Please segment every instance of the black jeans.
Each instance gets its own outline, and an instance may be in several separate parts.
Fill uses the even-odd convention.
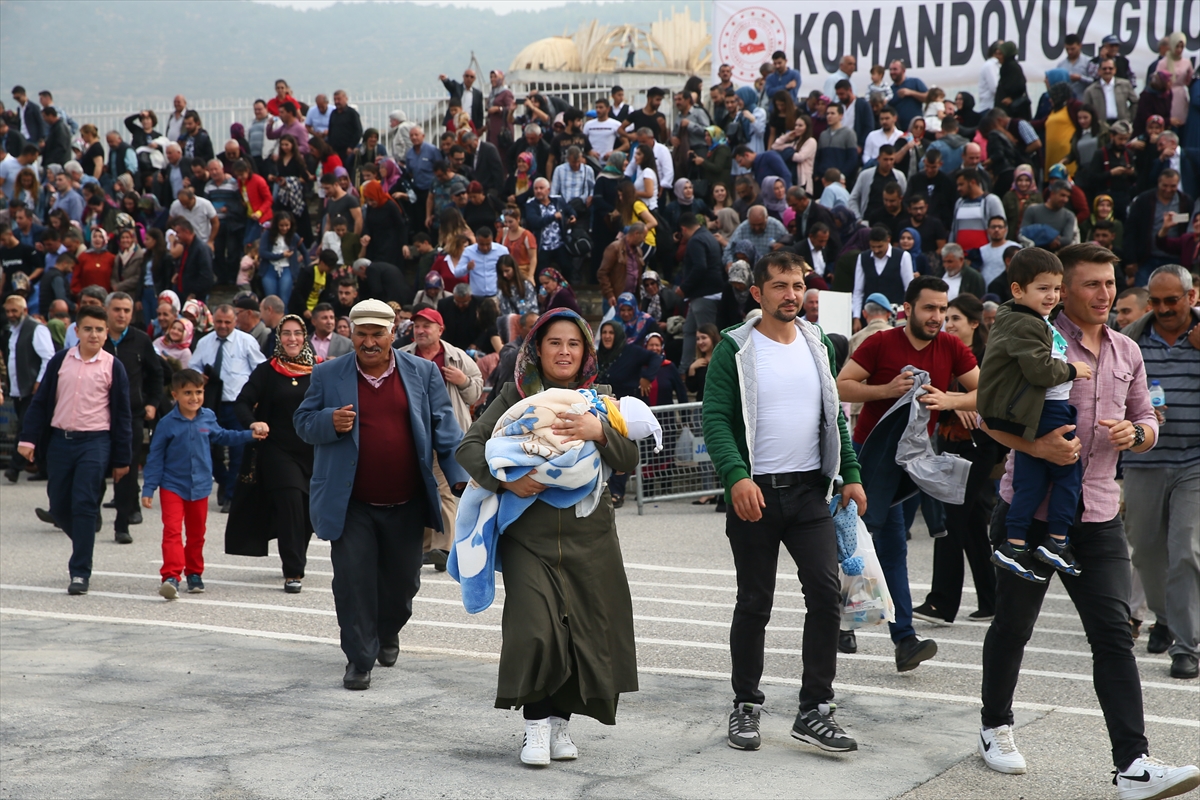
[[[57,524],[72,540],[72,553],[69,563],[69,572],[72,577],[90,578],[92,570],[96,518],[99,513],[106,472],[109,468],[111,445],[110,433],[106,431],[79,433],[68,433],[54,428],[47,457],[49,477],[47,489],[52,514]]]
[[[114,501],[116,505],[115,531],[128,532],[130,524],[129,520],[132,515],[140,510],[139,464],[143,445],[144,427],[144,406],[133,408],[133,421],[132,458],[129,472],[114,485]]]
[[[1093,685],[1108,728],[1114,765],[1120,770],[1149,750],[1145,734],[1142,694],[1130,625],[1131,566],[1123,526],[1119,517],[1103,523],[1080,523],[1078,516],[1069,533],[1081,574],[1075,578],[1055,572],[1075,605],[1093,653]],[[996,615],[986,636],[983,651],[982,700],[982,724],[987,728],[1013,723],[1012,701],[1019,675],[1024,648],[1031,635],[1049,583],[1037,584],[1020,578],[1006,570],[998,570]],[[998,501],[992,517],[992,538],[1006,539],[1005,521],[1009,504]],[[1034,521],[1030,529],[1030,544],[1036,544],[1047,536],[1046,522]]]
[[[965,574],[963,560],[964,553],[971,571],[977,594],[978,610],[993,613],[995,605],[995,570],[990,563],[991,551],[988,536],[988,522],[995,491],[990,475],[996,461],[998,446],[985,434],[982,441],[976,436],[976,443],[942,441],[941,452],[957,454],[971,461],[964,503],[959,505],[944,504],[947,535],[934,540],[933,578],[926,601],[948,620],[953,620],[960,609]]]
[[[758,689],[764,666],[765,629],[771,616],[780,543],[784,545],[796,563],[806,606],[802,652],[803,670],[799,708],[807,711],[833,699],[833,681],[836,673],[837,643],[842,613],[841,587],[838,575],[836,535],[820,477],[790,488],[774,489],[760,485],[766,504],[761,520],[747,523],[738,517],[731,503],[727,509],[726,530],[735,562],[738,590],[730,634],[734,703],[764,703],[765,695]]]
[[[394,639],[412,614],[412,600],[419,589],[423,554],[422,550],[426,500],[422,494],[406,504],[394,506],[374,506],[350,499],[342,535],[331,542],[331,558],[334,574],[332,588],[340,630],[341,646],[348,660],[366,672],[372,668],[378,655],[380,642]]]
[[[282,570],[284,578],[303,578],[305,574],[307,550],[312,534],[306,511],[308,500],[307,493],[298,488],[282,488],[271,490],[269,494],[278,548],[281,559]]]

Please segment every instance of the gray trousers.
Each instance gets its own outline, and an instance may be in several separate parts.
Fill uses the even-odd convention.
[[[689,301],[689,309],[683,326],[683,344],[681,370],[685,375],[695,357],[696,332],[703,324],[716,324],[719,301],[702,298],[697,298]]]
[[[1127,535],[1133,548],[1132,562],[1141,577],[1149,607],[1159,623],[1166,623],[1176,638],[1168,653],[1200,655],[1200,464],[1184,469],[1162,468],[1143,468],[1125,465],[1125,474]]]

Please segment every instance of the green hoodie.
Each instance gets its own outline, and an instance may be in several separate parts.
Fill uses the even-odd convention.
[[[757,419],[756,402],[757,365],[752,333],[760,318],[756,318],[745,323],[727,328],[713,354],[707,372],[703,405],[703,429],[706,447],[725,492],[726,502],[730,502],[730,489],[739,481],[753,476],[752,449]],[[820,352],[827,356],[827,363],[820,358],[815,359],[821,382],[822,406],[822,428],[820,434],[821,472],[828,482],[827,497],[832,495],[833,479],[840,474],[845,484],[861,483],[860,470],[837,394],[835,377],[836,365],[832,341],[817,327],[797,318],[796,324],[800,334],[807,341],[815,356]]]

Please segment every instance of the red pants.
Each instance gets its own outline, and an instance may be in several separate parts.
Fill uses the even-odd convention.
[[[163,527],[163,540],[162,544],[163,564],[160,574],[164,580],[170,578],[181,579],[186,565],[186,573],[200,575],[204,569],[203,552],[208,505],[208,497],[188,502],[171,491],[161,489]],[[183,527],[186,520],[187,542],[183,544]]]

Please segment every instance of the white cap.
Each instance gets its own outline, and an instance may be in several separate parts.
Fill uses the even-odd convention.
[[[392,328],[395,321],[395,313],[392,308],[382,301],[374,299],[369,299],[356,303],[350,311],[349,318],[352,325],[372,324]]]

